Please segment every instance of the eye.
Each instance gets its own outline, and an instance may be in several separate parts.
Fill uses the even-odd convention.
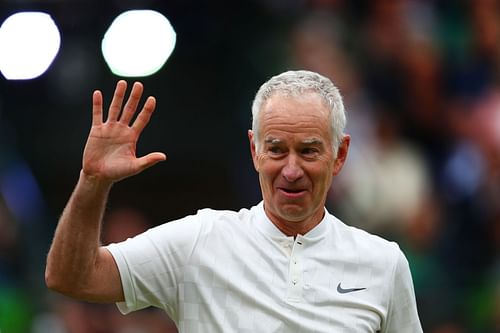
[[[268,150],[271,154],[275,155],[279,155],[284,153],[283,149],[282,149],[278,146],[270,146]]]
[[[303,148],[301,152],[303,155],[310,156],[317,154],[319,152],[318,149],[309,147],[305,148]]]

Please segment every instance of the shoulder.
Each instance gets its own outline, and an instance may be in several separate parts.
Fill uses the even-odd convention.
[[[195,214],[189,215],[181,219],[165,223],[155,229],[160,229],[170,230],[175,229],[179,231],[184,230],[197,231],[202,234],[206,234],[223,230],[243,228],[250,223],[254,214],[253,209],[243,208],[237,211],[235,210],[220,210],[209,208],[204,208],[198,210]]]
[[[370,261],[374,263],[378,262],[382,264],[390,264],[391,266],[395,265],[402,255],[404,258],[404,256],[399,246],[396,242],[385,239],[379,236],[358,228],[346,224],[339,219],[332,215],[330,219],[332,223],[332,227],[335,240],[344,250],[354,254],[362,261]]]
[[[243,208],[237,211],[233,210],[218,210],[209,208],[205,208],[197,211],[196,215],[202,222],[209,221],[218,221],[235,222],[245,220],[249,218],[252,214],[251,209]]]
[[[251,210],[244,208],[238,211],[228,210],[220,210],[209,208],[198,209],[197,212],[179,219],[163,223],[156,227],[151,229],[151,231],[156,232],[164,229],[168,230],[173,229],[205,229],[226,224],[235,223],[249,219],[251,215]]]
[[[255,212],[253,208],[249,209],[243,208],[237,211],[233,210],[221,210],[206,208],[205,209],[201,209],[196,213],[195,218],[200,227],[203,234],[227,234],[228,236],[231,234],[245,232],[251,228],[251,225]]]

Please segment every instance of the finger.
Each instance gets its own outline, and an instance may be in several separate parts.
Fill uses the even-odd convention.
[[[118,118],[120,114],[121,108],[125,94],[127,86],[127,85],[126,81],[122,80],[121,80],[117,82],[117,83],[113,97],[112,101],[109,108],[108,121],[116,121]]]
[[[93,94],[92,111],[92,126],[97,126],[102,124],[103,103],[102,94],[99,90],[95,90]]]
[[[166,155],[163,153],[158,152],[154,152],[142,157],[137,159],[138,167],[140,172],[162,161],[166,160]]]
[[[120,122],[126,123],[128,125],[137,109],[139,102],[143,92],[143,85],[139,82],[135,82],[133,86],[129,97],[124,107],[120,120]]]
[[[133,124],[132,127],[140,133],[145,127],[148,123],[154,110],[156,106],[156,99],[151,96],[147,98],[147,99],[142,110],[141,111],[138,115]]]

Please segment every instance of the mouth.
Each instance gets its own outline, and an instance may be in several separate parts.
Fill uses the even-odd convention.
[[[303,196],[306,192],[306,190],[304,189],[297,189],[283,188],[281,187],[277,189],[281,192],[279,193],[283,194],[285,197],[292,198],[297,198]]]

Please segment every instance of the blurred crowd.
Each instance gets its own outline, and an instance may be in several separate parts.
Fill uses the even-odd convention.
[[[370,0],[361,1],[321,0],[301,1],[255,1],[255,6],[284,24],[266,37],[279,36],[279,41],[253,45],[262,54],[276,53],[273,64],[265,64],[268,76],[287,68],[303,68],[319,72],[331,78],[342,91],[348,115],[348,132],[353,139],[346,167],[335,180],[329,196],[328,209],[347,223],[398,242],[408,258],[413,276],[419,311],[424,331],[432,333],[494,333],[500,330],[500,0],[443,1],[437,0]],[[42,281],[31,281],[43,271],[44,253],[35,253],[23,244],[33,244],[49,238],[53,230],[36,222],[47,218],[42,195],[28,165],[14,152],[15,142],[10,142],[8,126],[4,121],[0,136],[0,333],[42,332],[81,333],[103,333],[176,332],[174,324],[156,310],[148,309],[133,315],[121,316],[113,305],[94,305],[73,301],[45,291]],[[104,243],[119,241],[142,231],[153,224],[138,211],[126,207],[109,211],[105,218]],[[249,119],[249,109],[240,111]]]

